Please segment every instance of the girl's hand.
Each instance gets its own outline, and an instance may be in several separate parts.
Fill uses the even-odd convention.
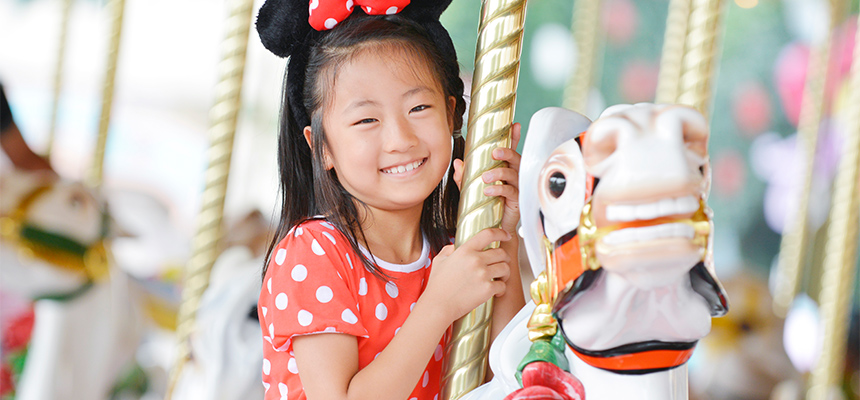
[[[519,170],[521,157],[516,151],[521,135],[521,127],[520,123],[514,123],[512,127],[510,148],[498,148],[493,151],[492,156],[494,160],[507,162],[507,166],[495,168],[482,174],[483,183],[490,184],[500,181],[501,185],[488,185],[483,192],[486,196],[500,196],[504,199],[505,207],[500,227],[512,235],[516,234],[516,226],[519,220],[518,193]],[[461,187],[463,172],[463,160],[456,159],[453,163],[454,171],[453,177],[456,184]]]
[[[506,283],[511,272],[509,253],[499,248],[485,249],[493,242],[510,240],[512,236],[506,231],[496,228],[489,228],[483,230],[457,248],[452,245],[445,246],[434,259],[432,269],[427,287],[420,299],[428,301],[437,309],[445,313],[445,318],[452,322],[487,301],[493,296],[502,296],[506,290]]]

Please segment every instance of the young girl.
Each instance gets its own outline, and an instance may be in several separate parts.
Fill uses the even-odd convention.
[[[454,138],[461,127],[465,105],[453,45],[437,19],[449,2],[435,0],[365,1],[344,17],[312,0],[308,14],[301,1],[267,1],[259,13],[258,29],[265,45],[278,55],[291,57],[285,82],[286,92],[279,146],[282,199],[281,224],[268,258],[258,308],[264,340],[263,378],[267,399],[438,399],[444,349],[450,339],[450,324],[494,296],[493,338],[524,303],[516,258],[517,188],[519,156],[513,149],[496,149],[492,157],[509,165],[483,174],[487,195],[504,197],[505,212],[500,229],[486,229],[455,249],[451,241],[456,220],[459,182],[462,176],[463,138]],[[514,127],[513,143],[519,142],[519,126]],[[501,241],[500,248],[485,250],[493,241]],[[372,16],[374,8],[393,15]]]

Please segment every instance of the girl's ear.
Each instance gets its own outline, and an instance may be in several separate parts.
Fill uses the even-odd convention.
[[[327,147],[323,146],[323,154],[322,154],[324,166],[325,170],[330,170],[334,168],[333,162]],[[303,134],[307,144],[313,155],[313,134],[311,126],[306,126],[303,130]]]

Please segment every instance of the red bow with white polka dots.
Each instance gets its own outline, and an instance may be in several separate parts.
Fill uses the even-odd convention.
[[[339,23],[346,19],[352,13],[354,6],[359,6],[369,15],[388,15],[397,13],[409,4],[411,0],[309,0],[309,23],[315,30],[320,31],[330,30]]]

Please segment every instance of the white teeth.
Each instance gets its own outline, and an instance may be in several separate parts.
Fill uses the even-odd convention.
[[[615,245],[674,237],[683,237],[691,239],[694,237],[694,229],[690,225],[679,223],[672,223],[647,227],[635,228],[630,228],[614,231],[603,238],[603,242],[608,245]]]
[[[402,173],[410,171],[418,167],[423,164],[424,160],[420,160],[409,164],[393,167],[383,170],[384,173],[392,174],[397,173]]]
[[[627,205],[619,204],[606,206],[606,218],[610,221],[621,221],[648,220],[670,215],[691,213],[695,211],[699,208],[699,202],[695,196],[686,196],[673,199],[671,198],[663,199],[659,201],[645,204]]]

